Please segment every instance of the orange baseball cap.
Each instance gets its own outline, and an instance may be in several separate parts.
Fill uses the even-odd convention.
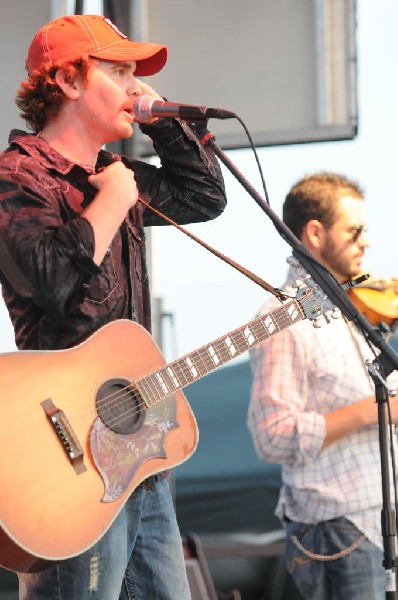
[[[105,60],[114,61],[137,62],[135,75],[140,76],[152,75],[160,71],[166,63],[168,51],[166,46],[151,43],[133,42],[125,35],[107,17],[96,15],[75,15],[56,18],[42,27],[34,37],[29,49],[26,66],[29,73],[60,61],[65,62],[77,60],[85,55]]]

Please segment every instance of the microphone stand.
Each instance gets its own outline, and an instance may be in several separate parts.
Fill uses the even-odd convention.
[[[207,131],[200,141],[203,146],[209,146],[213,152],[241,184],[271,220],[281,236],[291,247],[294,255],[340,311],[345,315],[347,319],[357,324],[367,340],[381,351],[376,360],[367,364],[369,373],[375,385],[375,396],[378,407],[379,440],[381,461],[382,490],[383,506],[381,513],[381,523],[384,551],[384,559],[383,564],[386,574],[386,600],[392,600],[396,598],[396,591],[395,570],[397,563],[395,548],[396,526],[395,511],[391,506],[388,443],[386,411],[388,390],[385,378],[394,370],[398,369],[398,356],[387,342],[380,328],[373,328],[367,320],[356,308],[349,299],[347,294],[331,272],[316,260],[251,185],[243,175],[215,142],[215,138],[213,134]]]

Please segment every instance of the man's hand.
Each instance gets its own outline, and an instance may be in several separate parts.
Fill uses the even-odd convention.
[[[105,197],[109,197],[110,202],[107,202],[106,211],[110,209],[112,204],[118,203],[119,206],[125,206],[124,214],[126,214],[130,208],[136,204],[138,197],[138,192],[133,170],[126,168],[122,161],[117,161],[96,174],[90,175],[88,179],[89,183],[95,187]],[[94,202],[101,201],[98,196]]]
[[[97,266],[101,263],[112,240],[131,207],[135,205],[138,199],[138,191],[134,176],[134,172],[126,167],[122,162],[117,161],[104,169],[97,174],[89,176],[88,180],[98,191],[93,201],[82,214],[92,225],[95,238],[95,250],[93,259]]]

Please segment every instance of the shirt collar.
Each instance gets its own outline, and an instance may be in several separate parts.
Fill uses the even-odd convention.
[[[78,163],[72,162],[63,156],[49,145],[43,138],[14,128],[10,133],[9,140],[10,147],[14,145],[19,147],[31,157],[38,161],[41,165],[47,169],[52,169],[57,171],[61,174],[66,175],[76,166],[83,168]],[[97,164],[109,163],[115,159],[111,153],[101,150],[98,156]]]

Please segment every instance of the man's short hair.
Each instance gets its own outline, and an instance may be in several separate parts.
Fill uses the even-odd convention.
[[[283,207],[283,221],[299,240],[305,225],[311,220],[319,220],[327,229],[332,226],[336,217],[336,208],[338,200],[345,196],[352,196],[362,200],[365,194],[358,183],[341,174],[330,172],[320,172],[307,175],[295,183],[287,195]]]

